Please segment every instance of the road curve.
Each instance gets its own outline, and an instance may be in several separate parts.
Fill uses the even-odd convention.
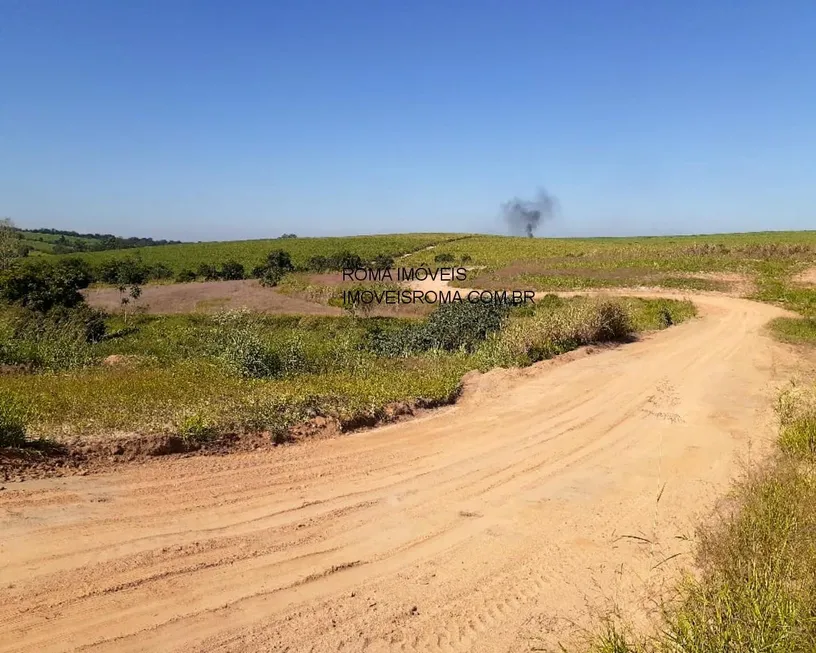
[[[726,296],[698,295],[700,317],[630,344],[520,371],[495,371],[472,381],[462,402],[411,422],[265,452],[158,460],[105,475],[10,483],[0,496],[0,651],[524,651],[553,644],[611,605],[639,616],[645,591],[688,560],[688,536],[747,459],[761,455],[774,431],[770,400],[794,363],[788,349],[764,336],[763,325],[782,310]]]

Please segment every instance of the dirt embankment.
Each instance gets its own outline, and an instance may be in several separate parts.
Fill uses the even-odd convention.
[[[527,651],[552,646],[613,601],[625,614],[644,614],[647,592],[689,561],[687,537],[744,462],[764,453],[775,431],[771,406],[776,386],[797,361],[787,348],[766,337],[763,324],[784,312],[774,307],[714,294],[694,296],[701,317],[629,345],[520,373],[499,371],[467,379],[471,390],[457,405],[414,420],[339,438],[306,441],[302,445],[225,456],[158,459],[111,474],[8,484],[0,494],[3,564],[0,573],[0,651],[259,651],[263,650],[444,651]]]

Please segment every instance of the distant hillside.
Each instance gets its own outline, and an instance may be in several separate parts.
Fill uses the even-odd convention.
[[[46,228],[38,229],[19,229],[21,245],[30,254],[43,253],[58,254],[118,250],[172,244],[181,244],[182,241],[166,240],[155,240],[151,238],[128,237],[124,238],[109,234],[87,233]]]

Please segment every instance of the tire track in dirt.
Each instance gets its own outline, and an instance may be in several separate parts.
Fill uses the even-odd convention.
[[[0,494],[0,595],[1,651],[232,651],[236,650],[345,651],[520,651],[553,643],[611,603],[636,617],[645,615],[648,592],[672,576],[690,548],[683,539],[739,470],[740,460],[763,451],[774,432],[771,404],[776,384],[796,365],[789,349],[766,338],[762,326],[781,309],[715,294],[694,296],[701,317],[629,345],[521,371],[498,370],[472,380],[461,403],[419,419],[351,435],[268,451],[154,461],[108,475],[19,482]]]

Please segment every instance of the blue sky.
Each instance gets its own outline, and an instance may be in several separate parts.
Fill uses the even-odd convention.
[[[27,227],[41,226],[191,240],[273,237],[285,232],[316,235],[418,231],[504,231],[498,207],[513,196],[531,196],[543,185],[560,200],[560,212],[538,235],[620,235],[816,228],[816,3],[811,0],[626,0],[519,1],[454,0],[215,1],[169,0],[0,0],[0,213]]]

